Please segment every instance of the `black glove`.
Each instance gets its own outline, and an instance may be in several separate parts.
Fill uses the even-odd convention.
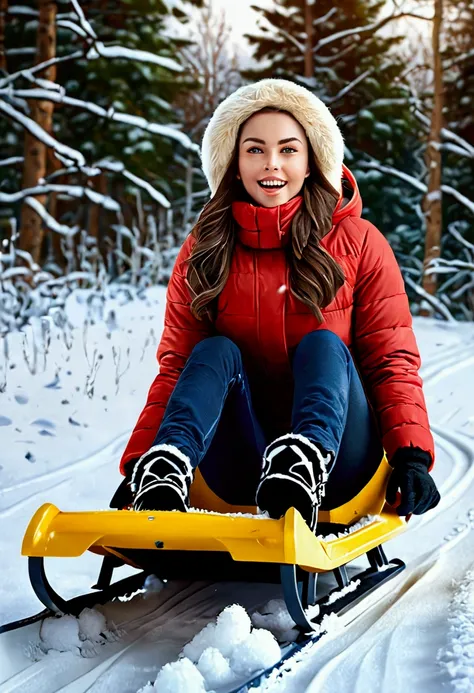
[[[396,502],[396,492],[400,489],[401,501],[397,509],[398,515],[405,516],[413,513],[419,515],[435,507],[440,502],[440,495],[433,479],[428,471],[431,461],[431,457],[429,453],[417,447],[405,447],[397,449],[390,463],[393,469],[388,483],[386,495],[387,502],[392,505]]]

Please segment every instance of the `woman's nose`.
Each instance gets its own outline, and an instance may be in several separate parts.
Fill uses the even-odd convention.
[[[277,169],[281,166],[279,166],[279,161],[278,154],[276,153],[272,153],[270,152],[268,156],[267,163],[267,168],[270,168]]]

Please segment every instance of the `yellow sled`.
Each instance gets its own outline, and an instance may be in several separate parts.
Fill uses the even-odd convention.
[[[313,534],[297,511],[292,507],[280,521],[259,516],[255,507],[237,507],[226,504],[211,491],[198,470],[191,491],[191,501],[194,511],[181,512],[115,510],[84,512],[63,512],[51,504],[45,504],[36,512],[29,524],[23,541],[22,554],[29,557],[30,580],[35,591],[48,610],[75,613],[87,605],[106,601],[119,594],[137,588],[148,574],[153,573],[164,579],[183,577],[260,581],[281,581],[288,609],[295,622],[306,632],[313,629],[326,613],[343,611],[405,568],[399,559],[388,561],[380,545],[406,529],[406,522],[385,501],[385,490],[391,470],[384,455],[378,470],[364,489],[349,502],[337,508],[320,512],[317,533]],[[105,557],[96,587],[101,591],[65,602],[49,585],[44,570],[44,557],[78,557],[88,550]],[[316,577],[318,573],[333,571],[339,591],[350,583],[345,565],[364,554],[368,556],[369,568],[353,577],[360,583],[356,589],[345,590],[339,600],[325,598],[316,602]],[[141,576],[111,584],[113,569],[125,563],[142,570]],[[320,606],[317,620],[312,620],[306,612],[316,603]],[[318,536],[332,531],[333,538],[324,539]]]

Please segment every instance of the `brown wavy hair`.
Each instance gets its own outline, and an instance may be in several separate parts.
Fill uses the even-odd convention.
[[[332,229],[332,217],[339,197],[338,193],[321,172],[316,155],[306,136],[310,173],[302,187],[303,203],[293,218],[291,226],[291,244],[285,247],[290,269],[290,290],[295,297],[308,306],[319,322],[324,322],[321,310],[332,301],[345,279],[344,272],[340,266],[318,242]],[[232,202],[237,199],[256,203],[248,194],[241,181],[236,178],[238,171],[238,144],[244,123],[242,123],[237,134],[235,151],[227,170],[215,194],[204,207],[191,233],[196,240],[188,259],[187,284],[192,296],[191,313],[201,321],[205,315],[212,321],[217,318],[217,299],[228,279],[232,257],[237,237],[237,225],[232,214]],[[274,107],[265,107],[257,113],[273,112],[291,113]]]

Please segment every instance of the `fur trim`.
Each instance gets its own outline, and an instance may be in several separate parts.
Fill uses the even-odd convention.
[[[254,113],[266,106],[277,106],[291,113],[303,127],[317,156],[322,172],[339,192],[341,191],[342,166],[344,154],[344,141],[336,121],[329,109],[317,96],[304,87],[284,79],[267,78],[251,84],[242,86],[222,101],[216,109],[207,126],[202,140],[201,155],[202,167],[211,189],[211,197],[215,193],[227,169],[236,145],[237,133],[240,125]]]

